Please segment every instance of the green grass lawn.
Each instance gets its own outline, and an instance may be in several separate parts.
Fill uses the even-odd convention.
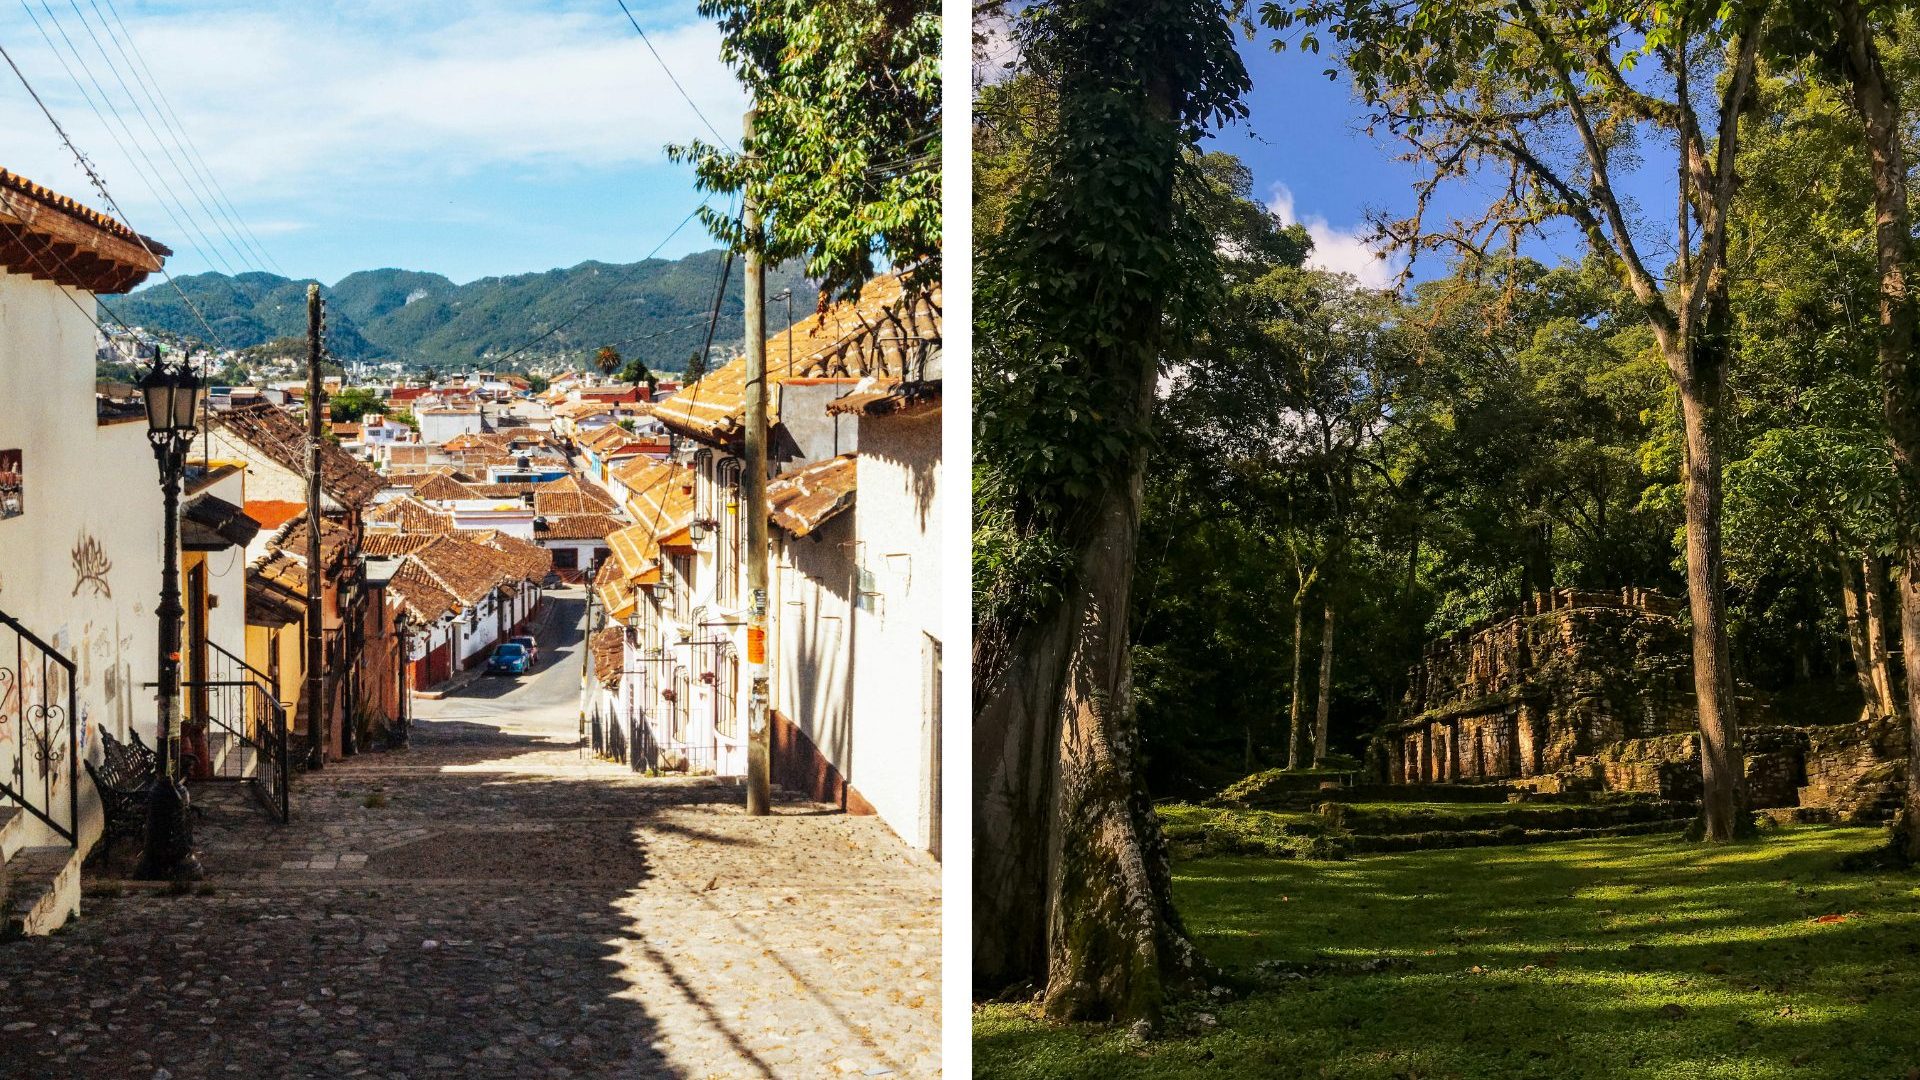
[[[1839,857],[1883,842],[1881,830],[1798,827],[1770,832],[1759,842],[1715,850],[1668,837],[1628,837],[1529,846],[1426,851],[1324,863],[1223,856],[1175,864],[1177,903],[1203,951],[1221,965],[1246,973],[1265,960],[1309,973],[1229,1003],[1181,1008],[1169,1021],[1170,1036],[1142,1047],[1111,1027],[1049,1025],[1025,1006],[987,1005],[974,1013],[975,1075],[995,1077],[1334,1077],[1363,1080],[1647,1078],[1841,1080],[1920,1079],[1920,874],[1836,872]],[[1385,957],[1397,963],[1368,972],[1360,964]]]

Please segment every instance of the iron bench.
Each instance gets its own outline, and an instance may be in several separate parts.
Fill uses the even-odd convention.
[[[132,743],[120,742],[102,727],[103,760],[98,766],[87,760],[86,767],[102,799],[105,821],[103,854],[109,853],[116,837],[123,834],[139,835],[144,831],[150,787],[157,772],[157,755],[142,743],[137,733],[132,734]]]

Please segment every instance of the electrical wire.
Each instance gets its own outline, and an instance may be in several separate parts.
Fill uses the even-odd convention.
[[[676,89],[716,140],[730,152],[734,152],[734,148],[705,115],[684,88],[662,57],[623,0],[616,0],[648,49]]]
[[[166,270],[163,258],[153,251],[146,237],[133,226],[131,219],[113,196],[90,160],[77,147],[10,54],[1,46],[0,53],[74,158],[102,199],[127,228],[137,243],[159,267],[161,273],[207,332],[212,343],[226,346],[197,307]],[[122,326],[132,333],[131,328],[121,321]]]
[[[490,363],[500,366],[569,326],[588,310],[602,304],[622,282],[647,261],[651,259],[706,207],[711,195],[691,211],[637,263],[630,267],[623,280],[611,284],[593,299],[582,303],[571,315],[546,331]]]

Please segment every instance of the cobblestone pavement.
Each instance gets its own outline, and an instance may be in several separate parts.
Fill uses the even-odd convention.
[[[178,896],[92,879],[82,918],[54,936],[0,944],[0,1078],[376,1077],[710,1077],[929,1076],[938,1075],[938,868],[905,848],[877,819],[843,816],[827,806],[782,799],[770,819],[744,816],[741,791],[729,781],[643,778],[577,750],[578,630],[559,633],[540,674],[516,684],[486,680],[440,702],[422,702],[411,750],[362,755],[295,781],[295,823],[277,828],[234,791],[210,793],[195,832],[209,876],[205,889]],[[561,602],[562,622],[577,620],[578,603]]]

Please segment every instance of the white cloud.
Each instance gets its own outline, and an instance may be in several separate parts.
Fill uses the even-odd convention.
[[[660,163],[663,144],[710,136],[615,6],[599,4],[536,11],[524,3],[218,3],[187,6],[120,0],[118,6],[137,45],[212,171],[234,202],[282,220],[255,224],[256,233],[287,231],[300,201],[352,202],[356,188],[473,177],[494,169],[513,173]],[[63,25],[157,167],[115,146],[117,127],[99,120],[25,13],[0,14],[0,38],[140,228],[155,232],[166,220],[142,176],[172,169],[70,7],[53,5]],[[735,141],[745,95],[719,58],[719,32],[680,3],[670,19],[630,3],[680,82],[729,141]],[[0,95],[0,165],[89,202],[98,202],[32,102],[16,86]],[[116,47],[96,21],[91,27],[116,61]],[[65,48],[43,9],[35,11],[58,47]],[[154,113],[136,84],[134,99]],[[186,184],[167,176],[184,199]],[[67,54],[82,83],[88,77]]]
[[[1274,183],[1268,209],[1288,225],[1303,224],[1313,242],[1313,249],[1306,262],[1309,266],[1329,271],[1350,274],[1365,286],[1378,289],[1391,287],[1401,268],[1398,260],[1383,258],[1358,230],[1341,229],[1330,225],[1322,215],[1309,215],[1303,218],[1297,214],[1294,195],[1285,184]]]

